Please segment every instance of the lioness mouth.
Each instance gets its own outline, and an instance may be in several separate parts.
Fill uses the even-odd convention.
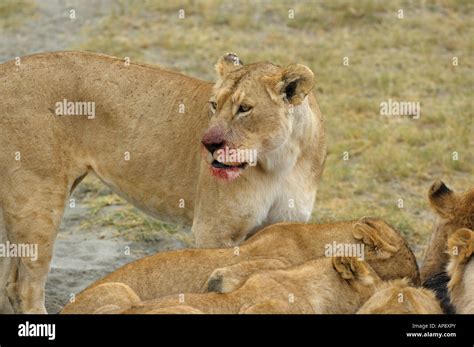
[[[246,167],[247,165],[247,163],[223,163],[216,160],[213,160],[212,164],[211,164],[214,168],[223,169],[229,169],[238,168],[242,169]]]

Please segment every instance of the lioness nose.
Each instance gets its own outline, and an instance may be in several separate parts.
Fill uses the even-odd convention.
[[[203,139],[202,143],[208,151],[212,154],[217,150],[218,150],[224,147],[224,141],[220,142],[205,142]]]
[[[201,142],[212,155],[215,151],[224,147],[225,143],[223,132],[219,127],[214,127],[210,129],[209,129],[204,136]]]

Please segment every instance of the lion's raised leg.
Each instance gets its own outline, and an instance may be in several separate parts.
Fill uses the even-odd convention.
[[[290,265],[279,259],[258,259],[256,260],[252,260],[242,261],[236,264],[226,267],[215,269],[208,279],[205,285],[205,289],[209,292],[228,293],[240,288],[250,275],[258,271],[265,270],[271,270],[284,268]]]
[[[4,206],[4,217],[10,242],[29,254],[19,254],[15,259],[17,265],[17,270],[10,273],[8,294],[11,302],[17,304],[17,311],[23,313],[47,313],[44,305],[45,295],[44,288],[50,267],[56,235],[64,209],[65,202],[68,192],[67,187],[62,187],[56,182],[49,182],[32,175],[28,177],[19,177],[18,182],[28,182],[28,185],[17,184],[16,189],[11,191],[10,198]]]

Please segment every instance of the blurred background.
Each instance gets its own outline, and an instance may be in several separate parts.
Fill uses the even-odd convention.
[[[399,1],[284,1],[100,0],[24,0],[20,1],[0,0],[0,62],[39,52],[63,50],[87,50],[171,68],[202,79],[214,80],[214,64],[219,56],[229,51],[236,52],[245,63],[267,60],[280,65],[299,63],[309,66],[316,75],[315,93],[325,120],[328,145],[328,156],[312,222],[354,219],[369,215],[384,218],[406,236],[417,257],[421,259],[435,219],[427,200],[427,191],[433,180],[441,178],[452,189],[463,192],[474,184],[473,64],[474,32],[473,26],[474,2],[467,0]],[[117,196],[93,177],[87,177],[74,194],[74,207],[68,206],[58,239],[47,294],[48,311],[55,312],[68,299],[67,294],[76,292],[104,274],[131,260],[157,251],[192,246],[193,240],[189,230],[183,227],[161,223],[146,216]],[[380,104],[390,99],[397,101],[412,101],[421,103],[421,118],[380,115]]]

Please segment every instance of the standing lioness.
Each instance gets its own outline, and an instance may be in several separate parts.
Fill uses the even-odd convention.
[[[311,213],[323,167],[326,150],[321,117],[313,94],[314,76],[310,69],[301,65],[290,65],[286,69],[267,62],[245,65],[233,53],[222,56],[216,65],[218,83],[214,84],[156,67],[125,62],[119,59],[90,53],[61,52],[34,55],[0,65],[0,242],[38,245],[38,258],[0,258],[0,305],[7,311],[9,305],[3,292],[6,285],[10,300],[18,312],[44,312],[44,289],[56,234],[67,199],[74,188],[89,172],[93,172],[116,192],[146,212],[162,220],[192,225],[198,246],[214,247],[236,245],[261,226],[280,221],[307,221]]]

